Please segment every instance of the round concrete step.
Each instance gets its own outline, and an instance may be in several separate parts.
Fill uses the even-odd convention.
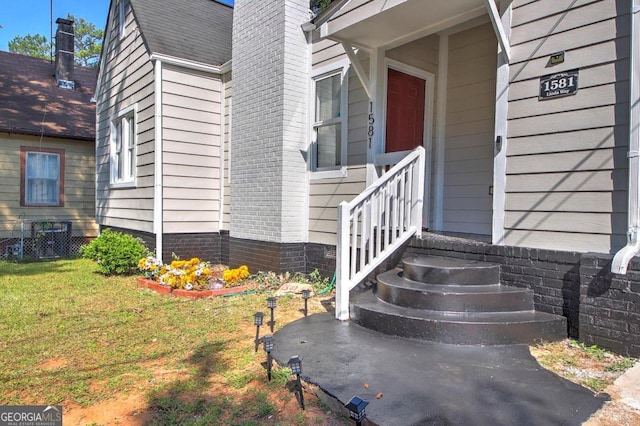
[[[411,255],[403,258],[403,263],[404,277],[408,280],[431,284],[481,285],[494,284],[500,283],[500,265],[484,262],[461,259],[432,256],[415,255]]]
[[[378,275],[376,295],[379,299],[395,305],[412,308],[440,311],[473,312],[491,312],[531,310],[533,306],[533,292],[528,289],[506,286],[499,284],[477,285],[427,284],[405,279],[401,270],[395,269]]]
[[[403,337],[416,338],[443,343],[474,345],[497,345],[559,340],[566,337],[566,321],[564,317],[538,312],[532,310],[512,312],[447,312],[415,309],[393,305],[382,301],[369,291],[353,296],[351,306],[351,320],[364,327],[384,333]]]

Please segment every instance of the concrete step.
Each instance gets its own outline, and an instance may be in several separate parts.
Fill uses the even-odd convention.
[[[480,285],[495,284],[500,284],[500,269],[499,265],[486,262],[433,256],[411,255],[403,258],[403,263],[404,277],[409,280],[430,284]]]
[[[351,320],[364,327],[387,334],[451,344],[481,345],[529,344],[534,342],[559,340],[566,337],[566,321],[564,317],[538,312],[533,310],[502,312],[449,312],[419,309],[393,305],[378,299],[374,293],[366,292],[352,296],[351,307]]]
[[[528,289],[501,285],[502,284],[468,285],[444,284],[427,284],[406,279],[401,269],[394,269],[378,275],[376,296],[385,302],[405,307],[439,311],[476,312],[491,312],[531,310],[533,306],[533,291]]]

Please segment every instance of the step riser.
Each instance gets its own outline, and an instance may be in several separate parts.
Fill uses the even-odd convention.
[[[381,300],[398,306],[436,311],[471,312],[498,312],[531,310],[533,305],[533,292],[524,289],[520,291],[507,293],[502,292],[475,294],[477,293],[437,293],[389,286],[382,282],[378,282],[376,296]]]
[[[399,317],[366,309],[353,304],[351,312],[352,321],[366,328],[391,335],[410,338],[415,338],[443,343],[470,345],[487,345],[530,344],[542,341],[555,341],[566,337],[566,321],[557,320],[534,322],[473,323],[440,321],[425,319]]]
[[[449,267],[433,267],[409,262],[405,262],[403,266],[404,275],[407,279],[418,282],[430,284],[480,285],[495,284],[500,283],[500,269],[498,265],[490,265],[484,266],[480,265],[463,268]]]

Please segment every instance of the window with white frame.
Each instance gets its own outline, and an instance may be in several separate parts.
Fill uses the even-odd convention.
[[[341,68],[318,76],[313,78],[314,113],[313,136],[313,170],[318,171],[336,169],[346,166],[346,142],[344,121],[346,114],[346,88],[345,71]]]
[[[136,144],[135,129],[135,109],[127,109],[111,122],[111,128],[110,158],[111,166],[111,183],[116,185],[121,184],[133,184],[135,177],[135,162],[136,158],[135,148]]]
[[[63,188],[64,186],[64,150],[56,149],[46,149],[23,147],[21,149],[21,206],[64,206]]]

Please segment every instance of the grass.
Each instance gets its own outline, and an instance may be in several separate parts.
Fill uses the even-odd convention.
[[[632,358],[626,357],[612,353],[596,345],[589,346],[574,340],[568,339],[563,341],[542,344],[531,348],[531,352],[542,366],[566,378],[590,389],[595,392],[602,392],[610,385],[625,371],[633,366],[636,360]]]
[[[275,366],[270,383],[266,379],[264,351],[254,352],[253,312],[265,310],[265,294],[193,300],[169,297],[138,288],[133,277],[106,277],[99,275],[95,264],[89,260],[78,259],[36,263],[0,263],[0,351],[0,405],[63,405],[67,414],[104,406],[107,412],[117,411],[119,401],[138,395],[141,403],[133,407],[121,407],[123,417],[134,411],[145,418],[144,424],[163,425],[248,425],[271,424],[275,425],[352,424],[346,419],[337,418],[312,395],[305,395],[306,411],[301,411],[291,387],[292,376],[287,368]],[[612,354],[598,347],[567,340],[533,347],[531,351],[542,365],[597,392],[601,391],[634,363],[633,359]],[[276,329],[302,316],[300,297],[283,297],[278,300]],[[322,311],[321,303],[309,303],[310,313]],[[265,275],[266,279],[281,280],[279,276]],[[88,422],[97,420],[87,415]]]
[[[275,367],[273,381],[266,381],[263,351],[254,352],[253,312],[264,309],[265,294],[193,300],[169,297],[138,288],[133,277],[105,277],[98,274],[95,263],[82,259],[34,263],[0,262],[0,297],[3,301],[0,322],[0,405],[57,404],[76,409],[110,402],[131,394],[143,394],[147,405],[138,409],[148,414],[148,423],[161,425],[184,424],[260,424],[268,417],[271,424],[316,424],[334,420],[327,417],[318,402],[310,401],[306,411],[301,414],[293,393],[285,386],[290,377],[287,369]],[[279,298],[276,328],[300,317],[300,298]]]

